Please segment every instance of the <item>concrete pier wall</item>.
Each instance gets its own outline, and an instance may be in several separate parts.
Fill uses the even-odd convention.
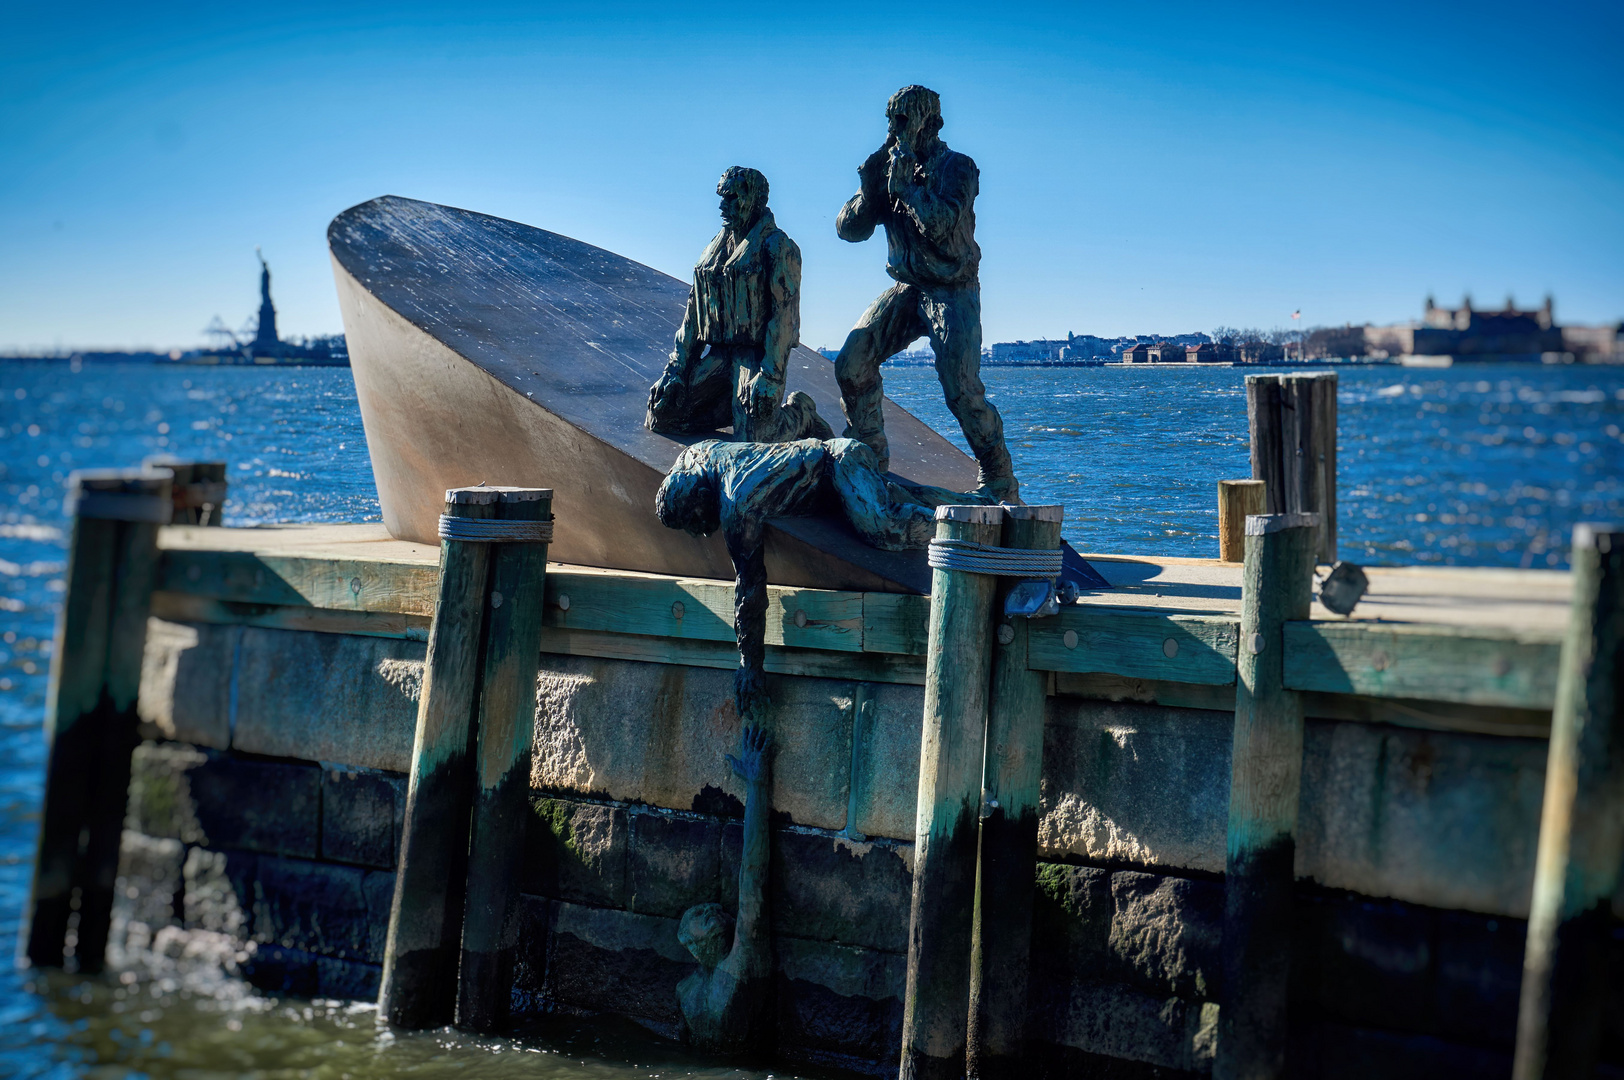
[[[417,639],[152,621],[139,703],[148,739],[137,754],[124,856],[120,927],[134,946],[170,925],[217,931],[254,944],[242,968],[258,985],[324,997],[376,995],[425,648]],[[1508,1069],[1543,780],[1544,740],[1373,723],[1311,716],[1306,736],[1294,984],[1295,1059],[1302,1075],[1475,1075]],[[1232,712],[1053,694],[1045,740],[1032,1034],[1047,1064],[1059,1070],[1112,1060],[1110,1076],[1205,1074],[1215,1043]],[[544,654],[538,688],[531,822],[523,868],[524,946],[513,997],[519,1013],[558,1009],[622,1014],[668,1035],[677,1031],[676,984],[694,963],[676,939],[676,919],[692,903],[735,903],[743,792],[722,759],[738,738],[729,670]],[[784,1061],[894,1074],[900,1040],[922,690],[911,685],[775,675],[772,894],[779,1049]]]

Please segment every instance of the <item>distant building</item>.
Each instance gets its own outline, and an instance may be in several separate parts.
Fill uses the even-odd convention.
[[[1129,344],[1125,344],[1119,354],[1119,360],[1124,363],[1144,363],[1149,362],[1150,345],[1141,341]]]
[[[1285,349],[1283,345],[1259,341],[1239,343],[1236,347],[1238,362],[1248,364],[1275,364],[1283,362],[1285,358]]]
[[[1238,358],[1238,350],[1233,344],[1226,342],[1208,342],[1185,347],[1185,361],[1192,363],[1234,363]]]
[[[1172,341],[1158,341],[1147,348],[1147,361],[1153,363],[1181,363],[1186,362],[1185,347]]]
[[[1041,339],[1030,341],[1002,342],[993,344],[989,351],[988,362],[992,364],[1032,364],[1055,363],[1060,361],[1062,351],[1071,343],[1066,340]]]

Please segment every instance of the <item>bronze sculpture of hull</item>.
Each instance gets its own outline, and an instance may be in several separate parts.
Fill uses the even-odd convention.
[[[553,487],[557,523],[551,556],[555,561],[666,574],[730,578],[733,570],[722,542],[666,530],[654,515],[654,492],[682,448],[708,433],[674,436],[649,432],[642,425],[648,387],[661,371],[686,302],[689,284],[599,248],[514,222],[429,203],[386,196],[347,210],[332,222],[328,235],[355,381],[385,525],[395,537],[433,543],[445,488],[478,484]],[[843,521],[799,518],[776,520],[769,529],[766,554],[769,579],[779,584],[876,591],[928,591],[929,575],[922,552],[883,552],[867,546]],[[885,402],[893,472],[917,483],[959,489],[975,487],[976,463],[905,410]],[[840,397],[831,362],[800,345],[790,356],[787,387],[808,392],[825,415],[839,416]]]

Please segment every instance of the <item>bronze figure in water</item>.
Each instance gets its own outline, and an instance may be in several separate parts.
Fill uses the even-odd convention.
[[[767,905],[769,868],[770,746],[766,733],[759,727],[747,726],[742,731],[738,756],[726,755],[731,771],[747,784],[738,895],[738,916],[735,923],[718,903],[701,904],[686,910],[679,923],[678,938],[701,965],[676,987],[687,1042],[711,1052],[734,1053],[765,1049],[768,1025],[764,1023],[772,973],[772,954]]]

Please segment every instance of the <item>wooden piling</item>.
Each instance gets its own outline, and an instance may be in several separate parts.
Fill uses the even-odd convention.
[[[227,465],[224,461],[192,462],[165,455],[145,458],[144,467],[169,469],[173,475],[172,488],[173,512],[170,525],[222,526],[223,506],[228,488],[226,474]]]
[[[1309,617],[1318,523],[1312,514],[1252,516],[1247,521],[1226,860],[1225,905],[1222,945],[1223,988],[1214,1076],[1219,1080],[1252,1080],[1282,1076],[1287,1033],[1287,985],[1292,927],[1295,843],[1303,748],[1303,712],[1298,693],[1284,689],[1284,623]]]
[[[970,993],[967,1075],[978,1080],[1011,1080],[1023,1073],[1028,1005],[1027,995],[1037,855],[1040,786],[1048,674],[1027,667],[1028,618],[1003,616],[1001,604],[1016,580],[1003,577],[995,589],[993,655],[983,778],[985,804],[982,809]],[[1001,542],[1003,547],[1054,550],[1061,545],[1062,506],[1020,506],[1005,508]]]
[[[454,1020],[474,775],[471,766],[491,544],[457,540],[441,540],[440,588],[429,640],[415,735],[404,825],[386,943],[379,1009],[388,1022],[410,1028],[439,1027]],[[500,493],[491,487],[449,489],[444,513],[449,517],[493,518]]]
[[[971,948],[984,742],[992,655],[990,646],[995,578],[982,574],[934,569],[932,576],[910,920],[900,1071],[900,1080],[959,1080],[966,1068]],[[936,509],[937,538],[998,544],[1004,511],[997,506],[944,506]]]
[[[1257,479],[1220,481],[1218,485],[1219,557],[1223,562],[1243,563],[1245,552],[1245,522],[1247,517],[1264,514],[1266,510],[1265,481]]]
[[[1264,481],[1267,514],[1314,513],[1321,519],[1316,538],[1316,556],[1319,562],[1335,563],[1337,555],[1336,507],[1337,375],[1333,371],[1298,374],[1247,375],[1246,380],[1252,478]]]
[[[547,544],[526,542],[495,544],[490,557],[490,591],[477,728],[477,776],[469,848],[466,913],[461,938],[457,1026],[477,1032],[494,1032],[507,1017],[518,932],[517,909],[519,871],[528,816],[534,718],[541,639]],[[502,489],[497,516],[505,520],[550,521],[551,489]]]
[[[1611,902],[1619,883],[1624,852],[1624,700],[1620,699],[1619,665],[1624,643],[1624,527],[1579,524],[1573,533],[1573,602],[1560,660],[1523,975],[1513,1076],[1517,1080],[1574,1080],[1594,1075],[1600,1015],[1606,1001],[1612,924]]]
[[[138,743],[136,705],[148,615],[158,567],[157,532],[170,517],[171,475],[167,470],[74,472],[68,484],[73,516],[63,609],[56,626],[46,714],[50,744],[45,795],[31,896],[18,944],[23,955],[35,966],[61,967],[69,953],[70,920],[77,892],[78,921],[70,951],[80,972],[97,972],[103,967],[134,746]]]

